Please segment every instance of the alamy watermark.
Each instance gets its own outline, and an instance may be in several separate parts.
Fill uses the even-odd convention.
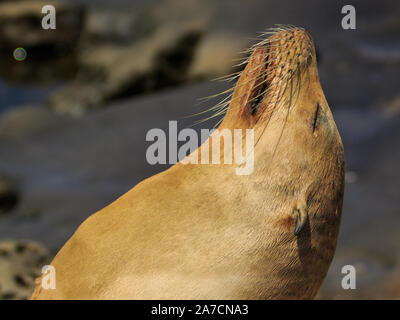
[[[46,30],[51,29],[56,29],[56,10],[54,6],[52,5],[46,5],[42,7],[42,14],[46,14],[42,19],[42,28]]]
[[[354,6],[352,5],[346,5],[342,7],[341,13],[346,15],[342,18],[341,24],[343,29],[346,30],[352,29],[352,30],[356,29],[356,10]]]
[[[147,149],[146,154],[147,162],[152,165],[159,164],[174,164],[179,161],[183,164],[221,164],[221,141],[223,141],[223,157],[222,164],[237,164],[236,175],[250,175],[254,169],[254,129],[235,129],[225,129],[221,130],[215,129],[200,129],[201,141],[205,141],[199,148],[199,138],[197,132],[193,129],[187,128],[178,132],[177,127],[177,121],[169,121],[169,129],[168,134],[162,129],[155,128],[148,131],[146,135],[146,141],[153,142]],[[178,148],[178,142],[186,142],[182,145]],[[245,153],[243,155],[243,149],[245,149]],[[243,145],[245,139],[245,148]],[[211,139],[211,146],[210,142],[209,135]]]
[[[356,289],[356,270],[354,266],[350,265],[346,265],[342,267],[341,273],[346,275],[342,278],[341,284],[342,288],[346,290],[352,289]]]
[[[55,267],[54,267],[50,265],[44,265],[42,269],[42,273],[43,275],[41,281],[41,285],[43,289],[47,290],[52,289],[50,290],[55,290],[56,288],[56,272]]]

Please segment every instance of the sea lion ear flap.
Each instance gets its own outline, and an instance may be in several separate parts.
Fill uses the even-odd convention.
[[[255,49],[249,58],[249,60],[245,68],[241,74],[235,87],[229,107],[225,118],[237,119],[237,117],[242,118],[250,117],[252,115],[252,111],[251,107],[253,99],[256,98],[260,82],[265,76],[266,69],[267,51],[267,47],[263,46]]]

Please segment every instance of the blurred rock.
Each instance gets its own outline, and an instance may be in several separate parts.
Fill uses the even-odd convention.
[[[10,83],[30,83],[55,82],[73,76],[77,71],[76,55],[84,25],[85,12],[82,7],[55,0],[45,1],[34,0],[30,1],[8,1],[0,3],[0,73],[3,79]],[[41,23],[43,16],[41,8],[46,5],[53,5],[56,9],[56,30],[43,30]],[[28,56],[23,63],[15,61],[13,57],[13,51],[19,47],[25,48]]]
[[[149,92],[159,89],[179,84],[188,80],[189,69],[193,61],[196,50],[202,36],[202,32],[196,28],[186,27],[182,28],[163,28],[151,37],[131,46],[102,46],[90,48],[83,54],[81,62],[84,70],[73,83],[68,84],[49,98],[49,106],[54,110],[60,113],[79,115],[108,101],[141,93]]]
[[[195,79],[211,79],[227,75],[238,70],[233,66],[238,64],[241,57],[240,52],[249,46],[249,42],[245,36],[240,35],[227,32],[213,32],[206,34],[202,42],[200,43],[189,72],[189,77]]]
[[[124,44],[135,42],[149,35],[157,29],[160,23],[154,16],[150,10],[143,8],[128,8],[125,10],[114,10],[110,9],[106,10],[95,10],[89,11],[87,15],[86,32],[86,40],[92,43],[115,43]]]
[[[32,50],[39,47],[46,48],[57,46],[62,46],[67,49],[73,49],[77,44],[81,34],[84,23],[84,11],[82,7],[70,5],[64,2],[51,0],[47,1],[7,1],[0,4],[0,47],[4,49],[14,49],[19,46]],[[43,16],[42,7],[46,5],[52,5],[56,8],[57,14],[57,26],[55,30],[43,30],[41,23]]]
[[[392,116],[400,113],[400,95],[398,95],[391,99],[390,99],[384,103],[383,102],[382,108],[390,117],[390,115]]]
[[[34,59],[29,55],[33,52],[29,51],[27,60],[20,62],[15,61],[12,57],[12,52],[10,52],[5,56],[0,54],[0,75],[8,84],[16,86],[29,85],[31,88],[37,86],[52,86],[56,87],[58,82],[74,78],[78,69],[77,61],[74,53],[68,54],[61,53],[62,56],[45,59]]]
[[[18,203],[19,199],[19,195],[17,189],[16,191],[15,185],[11,180],[5,177],[0,175],[0,216],[10,211],[15,208]]]
[[[37,242],[29,241],[2,241],[0,244],[0,300],[21,299],[28,299],[32,293],[35,285],[35,280],[41,273],[41,268],[50,261],[48,249]]]
[[[124,98],[206,78],[214,78],[231,73],[235,63],[234,59],[239,57],[238,52],[244,49],[247,44],[246,38],[227,32],[212,31],[207,27],[211,15],[209,5],[204,2],[190,0],[184,3],[174,0],[170,0],[151,9],[135,8],[124,11],[95,11],[89,14],[87,29],[87,42],[79,58],[81,70],[76,79],[53,94],[49,100],[49,106],[60,113],[80,115],[109,101]]]

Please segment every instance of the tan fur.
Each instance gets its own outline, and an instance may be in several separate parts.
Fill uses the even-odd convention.
[[[228,111],[219,129],[255,128],[255,171],[249,175],[236,175],[236,165],[177,164],[163,172],[143,181],[116,201],[87,219],[59,252],[52,263],[57,272],[57,290],[43,290],[39,283],[31,299],[307,299],[315,296],[326,274],[335,251],[342,207],[344,180],[344,158],[342,142],[320,85],[314,49],[310,35],[301,28],[287,28],[275,32],[268,41],[254,48],[249,61],[236,86]],[[259,77],[267,77],[268,91],[254,114],[250,102],[258,88]],[[293,234],[299,212],[307,213],[306,220],[298,235]]]

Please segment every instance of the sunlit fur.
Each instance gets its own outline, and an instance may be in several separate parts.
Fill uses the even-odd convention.
[[[56,256],[51,264],[57,269],[57,290],[43,290],[39,280],[32,299],[309,299],[315,296],[326,275],[335,251],[342,210],[344,179],[344,155],[342,142],[319,80],[314,46],[309,34],[301,28],[282,26],[271,31],[270,36],[250,49],[250,57],[243,62],[245,67],[232,91],[232,96],[212,109],[215,115],[225,114],[218,130],[253,129],[255,138],[254,153],[254,171],[249,175],[236,175],[236,164],[177,164],[165,171],[143,181],[110,205],[89,217],[77,230]],[[220,157],[224,158],[224,148],[221,143]],[[214,132],[205,143],[216,138]],[[200,156],[201,148],[194,152]]]

